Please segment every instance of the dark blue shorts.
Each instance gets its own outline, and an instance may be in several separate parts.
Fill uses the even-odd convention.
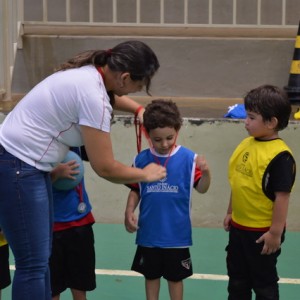
[[[0,247],[0,290],[5,288],[11,284],[11,279],[9,267],[9,247],[7,244]]]
[[[94,237],[92,225],[86,225],[84,226],[76,227],[61,231],[54,232],[53,237],[53,241],[52,254],[50,260],[51,283],[52,293],[52,297],[53,297],[61,293],[68,288],[84,291],[90,291],[96,289],[95,260]]]
[[[163,277],[167,280],[177,282],[182,280],[192,275],[193,274],[192,263],[189,248],[153,248],[138,246],[136,252],[132,266],[132,270],[143,274],[145,278],[151,280]]]
[[[274,300],[279,299],[278,282],[279,278],[277,272],[277,260],[281,252],[281,249],[269,255],[262,255],[261,253],[264,243],[256,243],[256,240],[262,236],[265,232],[241,230],[231,225],[229,236],[229,242],[226,248],[227,254],[226,261],[229,280],[228,284],[229,300],[248,300],[252,299],[252,290],[254,290],[257,299],[270,299]],[[284,240],[284,232],[282,238],[282,243]]]

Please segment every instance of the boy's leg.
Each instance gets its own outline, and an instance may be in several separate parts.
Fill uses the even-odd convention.
[[[83,292],[91,291],[96,288],[95,259],[94,234],[93,229],[91,224],[72,228],[68,230],[68,239],[65,240],[64,249],[67,253],[66,262],[66,273],[67,271],[66,281],[67,287],[75,291],[76,295],[80,293],[82,297]],[[84,299],[86,298],[77,298],[80,299]]]
[[[279,292],[278,281],[279,279],[277,271],[277,259],[281,252],[281,250],[278,251],[269,255],[262,255],[261,252],[263,247],[263,243],[258,244],[254,242],[264,233],[262,232],[250,232],[249,235],[249,240],[252,241],[252,249],[249,245],[247,256],[249,258],[248,262],[250,266],[252,281],[252,287],[256,295],[256,300],[279,300]],[[282,237],[282,243],[284,239],[284,233]]]
[[[50,270],[51,286],[52,296],[52,300],[60,300],[60,294],[66,290],[67,288],[66,282],[66,278],[67,274],[66,275],[67,268],[65,264],[67,255],[64,246],[64,242],[68,240],[65,234],[66,230],[62,230],[64,231],[53,232],[52,250],[49,262]]]
[[[150,280],[149,279],[145,279],[146,297],[147,300],[158,300],[159,298],[160,282],[160,278],[156,279]]]
[[[168,281],[168,285],[170,297],[171,300],[182,300],[183,298],[183,281],[178,281],[176,282],[172,281]]]
[[[229,276],[228,289],[228,300],[252,300],[251,284],[251,280],[249,276],[249,271],[245,253],[245,249],[248,245],[244,245],[245,241],[244,231],[231,227],[229,235],[229,243],[227,247],[226,246],[227,255],[226,259],[228,276]]]
[[[163,263],[162,248],[153,248],[138,246],[135,255],[132,265],[131,269],[136,272],[138,272],[144,275],[145,279],[146,299],[149,300],[158,300],[159,298],[160,283],[160,279],[162,275],[162,267]]]
[[[11,279],[9,265],[9,248],[8,244],[6,244],[0,247],[0,291],[5,288],[11,284]],[[0,298],[1,300],[1,296]]]
[[[71,289],[72,297],[73,295],[73,300],[86,300],[86,291],[77,290],[75,289]]]
[[[163,276],[167,281],[178,282],[183,280],[193,275],[193,268],[189,248],[167,248],[163,250]]]
[[[271,285],[259,288],[254,288],[254,289],[256,296],[255,300],[279,300],[279,289],[278,284],[273,284],[275,285]]]
[[[279,289],[278,282],[279,278],[277,272],[277,258],[281,252],[280,250],[275,253],[268,255],[260,255],[261,248],[257,250],[256,257],[254,253],[253,258],[257,261],[252,265],[253,283],[253,289],[256,295],[256,300],[279,300]]]
[[[248,283],[248,280],[243,279],[231,278],[230,276],[228,286],[228,300],[242,300],[240,299],[246,300],[250,300],[252,299],[252,295],[251,288]]]
[[[170,248],[168,249],[164,249],[164,262],[163,277],[168,281],[168,285],[170,297],[171,300],[183,300],[183,280],[193,275],[193,271],[192,262],[190,254],[189,248]]]

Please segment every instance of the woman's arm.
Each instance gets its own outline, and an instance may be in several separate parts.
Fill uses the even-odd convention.
[[[81,126],[81,129],[85,147],[91,165],[94,171],[101,177],[115,183],[122,183],[149,182],[156,181],[166,177],[166,169],[163,167],[154,163],[148,165],[142,169],[127,166],[114,159],[112,145],[109,133],[87,126]]]
[[[115,109],[126,112],[130,112],[134,114],[137,113],[137,115],[141,122],[142,122],[143,118],[142,117],[145,110],[141,105],[129,97],[127,96],[116,96],[115,94],[115,102],[114,109]]]
[[[115,102],[114,109],[127,112],[135,113],[138,107],[142,106],[141,105],[129,97],[127,96],[119,96],[115,95]]]

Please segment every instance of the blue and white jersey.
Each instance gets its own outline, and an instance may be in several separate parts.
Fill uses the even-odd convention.
[[[194,184],[195,166],[195,160],[196,154],[190,150],[181,146],[177,146],[170,155],[160,155],[149,149],[143,151],[136,156],[134,164],[137,167],[142,168],[152,162],[158,162],[164,166],[167,160],[167,177],[159,181],[148,183],[139,183],[140,191],[140,210],[136,243],[141,246],[150,247],[170,248],[177,247],[188,247],[192,245],[191,206],[191,195]]]
[[[85,187],[84,179],[83,177],[78,186],[72,189],[68,190],[59,190],[54,187],[52,188],[53,196],[54,220],[54,222],[70,222],[82,219],[84,217],[90,213],[92,209]],[[87,209],[83,212],[78,212],[78,206],[81,201],[85,203]],[[79,155],[80,155],[80,151],[78,147],[74,147],[70,149]]]

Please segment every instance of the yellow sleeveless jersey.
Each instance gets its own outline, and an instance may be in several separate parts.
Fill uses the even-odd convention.
[[[288,151],[288,152],[292,153],[286,144],[281,139],[277,139],[268,141],[259,141],[252,137],[248,137],[239,144],[233,153],[229,161],[229,181],[231,186],[232,198],[232,220],[239,225],[252,228],[266,228],[271,226],[272,219],[273,203],[263,192],[263,178],[266,170],[271,161],[280,153]]]

